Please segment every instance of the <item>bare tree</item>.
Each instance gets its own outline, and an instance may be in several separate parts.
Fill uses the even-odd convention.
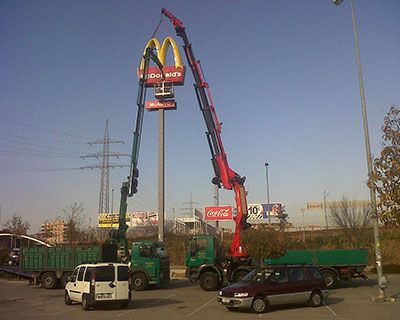
[[[22,220],[21,216],[17,216],[16,213],[9,219],[8,219],[4,225],[5,228],[8,229],[11,233],[19,235],[26,235],[30,227],[30,223]]]
[[[335,201],[330,209],[330,218],[334,225],[343,230],[345,237],[353,248],[360,247],[365,237],[366,231],[372,220],[372,210],[370,205],[361,202],[344,198],[340,201]]]
[[[62,210],[62,214],[65,218],[65,221],[68,225],[66,230],[67,242],[70,244],[75,244],[80,241],[84,240],[85,228],[87,217],[84,213],[84,207],[82,203],[78,204],[75,201],[73,204]]]

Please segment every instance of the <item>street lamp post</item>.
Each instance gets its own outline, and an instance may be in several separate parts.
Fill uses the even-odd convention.
[[[269,225],[271,225],[270,207],[269,189],[268,169],[269,163],[265,163],[266,171],[266,188],[267,202],[268,220]]]
[[[363,122],[364,136],[366,152],[368,173],[368,177],[371,177],[373,172],[372,163],[372,159],[369,135],[364,88],[360,55],[358,34],[356,22],[355,8],[353,0],[350,0],[352,12],[352,16],[354,37],[358,70],[358,76],[360,93]],[[388,286],[386,277],[383,275],[382,262],[379,232],[379,220],[376,203],[376,195],[372,186],[368,185],[370,192],[370,199],[372,211],[374,217],[373,222],[375,249],[376,262],[378,277],[378,297],[372,299],[376,301],[384,302],[388,301],[393,302],[395,298],[385,298],[385,290]],[[344,1],[342,0],[333,0],[333,3],[338,6]]]

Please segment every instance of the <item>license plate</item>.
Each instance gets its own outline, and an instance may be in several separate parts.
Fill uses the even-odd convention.
[[[112,298],[112,294],[110,293],[99,293],[101,294],[97,294],[96,297],[98,300],[105,299],[110,299]]]
[[[229,303],[230,302],[230,298],[227,298],[223,297],[222,299],[222,303]]]

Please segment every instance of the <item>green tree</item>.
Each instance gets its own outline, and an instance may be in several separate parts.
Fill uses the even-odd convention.
[[[255,261],[257,263],[263,264],[263,260],[266,258],[275,258],[284,255],[286,246],[286,242],[284,232],[281,230],[276,230],[275,228],[268,225],[263,225],[255,225],[251,228],[245,229],[242,233],[241,239],[245,249],[249,254]]]
[[[392,105],[384,119],[384,123],[382,127],[383,135],[382,149],[379,157],[374,160],[374,171],[371,177],[370,182],[374,188],[379,198],[378,207],[380,210],[380,220],[388,227],[396,227],[400,226],[400,111],[399,107]]]
[[[10,231],[11,233],[19,235],[26,235],[30,227],[30,223],[22,220],[21,216],[17,216],[15,213],[10,219],[8,219],[4,225],[4,227]]]

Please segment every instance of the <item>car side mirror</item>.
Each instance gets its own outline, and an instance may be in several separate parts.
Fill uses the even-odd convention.
[[[76,280],[76,276],[70,276],[69,278],[68,276],[68,281],[71,282],[75,282]]]
[[[112,281],[109,285],[110,288],[115,288],[116,287],[114,283]]]

